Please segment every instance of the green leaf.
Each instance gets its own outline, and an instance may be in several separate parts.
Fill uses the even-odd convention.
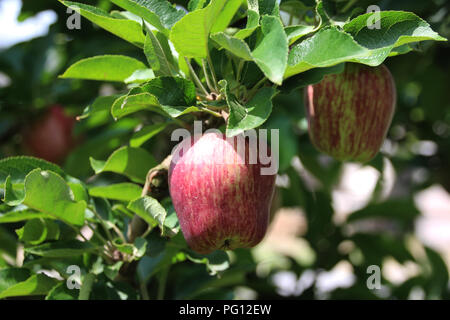
[[[170,39],[179,54],[189,58],[206,58],[208,55],[208,38],[211,30],[217,17],[220,13],[225,4],[225,1],[219,0],[211,0],[208,6],[202,9],[196,10],[187,14],[171,28]]]
[[[34,169],[39,168],[43,170],[49,170],[54,172],[65,178],[65,174],[62,169],[58,166],[45,160],[32,157],[24,156],[19,156],[17,157],[12,157],[0,160],[0,185],[4,184],[8,176],[10,176],[10,182],[13,184],[19,183],[23,183],[27,175]]]
[[[103,55],[80,60],[68,68],[60,77],[64,78],[85,79],[89,80],[114,81],[123,82],[131,76],[132,76],[135,71],[147,68],[144,64],[136,59],[125,56],[117,55]]]
[[[189,80],[177,77],[159,77],[152,80],[140,87],[134,88],[126,95],[117,99],[112,107],[111,113],[116,118],[120,118],[138,111],[145,110],[156,112],[168,117],[176,118],[186,113],[198,111],[198,108],[194,106],[196,102],[195,85]]]
[[[167,115],[160,109],[160,105],[157,98],[151,94],[143,92],[143,93],[130,94],[120,97],[116,100],[112,106],[111,111],[112,116],[116,119],[119,119],[126,116],[139,111],[145,110],[162,114],[163,115]]]
[[[17,238],[10,233],[8,229],[6,229],[1,226],[0,227],[0,254],[3,253],[9,255],[9,256],[14,258],[16,257],[17,249]]]
[[[304,72],[313,68],[333,66],[346,61],[358,62],[360,58],[366,57],[370,55],[370,51],[356,43],[352,36],[339,30],[335,27],[322,29],[313,36],[303,41],[299,44],[293,47],[289,53],[288,64],[284,77],[287,78],[296,74]]]
[[[68,288],[66,283],[62,282],[52,288],[47,295],[45,299],[46,300],[77,300],[78,296],[78,290],[70,289]]]
[[[259,7],[258,0],[248,0],[247,2],[248,6],[247,15],[247,21],[246,26],[245,28],[238,31],[235,35],[236,38],[240,39],[244,39],[251,35],[257,28],[259,25],[260,16],[259,11]]]
[[[123,264],[123,261],[119,261],[112,265],[107,265],[105,268],[104,272],[107,277],[111,280],[114,281],[116,278]]]
[[[163,34],[157,31],[148,30],[145,43],[144,50],[148,62],[156,76],[170,76],[174,75],[174,71],[178,71],[175,67],[175,62],[170,48],[167,37]]]
[[[110,0],[115,4],[139,16],[162,32],[168,35],[168,30],[179,20],[185,15],[184,11],[176,9],[170,2],[163,0]]]
[[[149,81],[155,77],[155,75],[152,69],[151,69],[145,68],[147,69],[140,69],[133,72],[133,74],[123,81],[127,84],[135,84],[133,83],[140,84]]]
[[[90,158],[91,165],[96,174],[107,171],[122,174],[126,176],[135,182],[144,183],[145,181],[148,170],[158,165],[152,155],[145,150],[140,148],[122,147],[111,154],[109,158],[105,161],[101,161]]]
[[[246,42],[242,40],[235,37],[230,36],[225,33],[218,33],[211,35],[211,39],[218,43],[221,47],[229,51],[238,57],[247,61],[253,61],[252,53],[249,47]]]
[[[87,204],[83,201],[75,202],[73,198],[73,193],[63,178],[51,171],[46,171],[39,169],[35,169],[27,175],[24,185],[24,197],[18,200],[32,209],[45,213],[68,223],[81,226],[84,222],[84,212]]]
[[[33,219],[26,222],[25,226],[15,231],[18,235],[20,240],[24,242],[32,245],[36,245],[41,243],[47,240],[58,240],[59,236],[59,226],[54,222],[50,220],[38,219]]]
[[[249,61],[254,61],[267,77],[274,83],[281,84],[287,64],[288,52],[288,41],[280,19],[272,16],[263,16],[261,20],[261,27],[263,38],[252,52],[246,42],[238,38],[229,36],[224,33],[213,34],[211,38],[224,48],[240,58]]]
[[[141,283],[147,283],[151,277],[163,269],[179,261],[184,259],[184,255],[180,254],[177,248],[173,247],[168,247],[157,255],[153,257],[147,256],[142,257],[139,262],[137,269],[138,276]]]
[[[54,217],[50,215],[44,214],[46,213],[37,212],[30,210],[22,210],[18,211],[12,211],[2,215],[0,215],[0,223],[12,223],[39,218],[54,219]]]
[[[220,32],[226,29],[232,20],[237,11],[240,7],[243,1],[244,0],[228,0],[222,10],[216,18],[211,30],[211,34],[212,33]]]
[[[236,99],[236,97],[229,92],[228,87],[225,81],[221,81],[220,84],[223,88],[222,91],[224,92],[229,108],[230,115],[228,120],[226,132],[227,137],[231,137],[243,133],[243,132],[261,126],[268,118],[272,110],[272,98],[276,95],[276,90],[271,87],[267,87],[260,89],[250,101],[244,106]]]
[[[126,183],[110,184],[112,185],[91,187],[89,190],[89,195],[95,197],[100,197],[108,199],[118,200],[125,201],[131,201],[141,196],[142,189],[140,186],[132,183],[128,183],[124,182]]]
[[[33,254],[44,257],[59,258],[63,258],[76,256],[95,251],[99,248],[87,242],[83,242],[76,240],[69,240],[67,241],[62,241],[47,243],[37,246],[25,248],[25,252]]]
[[[9,297],[24,296],[29,296],[44,295],[48,293],[55,285],[58,281],[43,274],[38,274],[32,276],[25,281],[16,284],[1,292],[0,293],[0,299]]]
[[[127,41],[141,48],[143,48],[145,40],[145,36],[142,32],[142,28],[141,24],[133,20],[113,17],[113,16],[102,10],[92,6],[80,3],[58,0],[65,5],[73,9],[89,20],[102,28]]]
[[[368,29],[367,24],[369,19],[373,19],[372,13],[362,15],[345,24],[342,31],[336,27],[324,28],[308,39],[293,47],[289,55],[288,66],[284,78],[318,67],[329,67],[344,62],[354,62],[374,66],[380,65],[390,54],[396,48],[409,43],[426,40],[446,41],[447,40],[434,32],[427,23],[414,14],[400,11],[386,11],[380,12],[381,20],[381,29]]]
[[[288,42],[290,46],[292,44],[301,38],[309,34],[314,31],[315,27],[314,26],[304,25],[292,25],[294,26],[289,26],[284,29],[287,36]]]
[[[0,270],[0,294],[7,289],[17,284],[27,280],[30,276],[30,272],[28,269],[20,268],[6,268]]]
[[[78,118],[79,120],[88,118],[90,116],[103,112],[109,112],[115,100],[121,96],[117,95],[113,95],[111,96],[101,96],[95,99],[93,103],[86,107],[83,112]]]
[[[288,42],[281,21],[278,17],[268,16],[263,16],[261,20],[261,29],[263,36],[263,38],[253,51],[252,54],[257,65],[271,81],[277,84],[281,84],[287,64],[288,54]]]
[[[129,203],[130,204],[126,207],[142,218],[146,222],[150,225],[153,226],[159,225],[162,231],[163,229],[164,221],[165,221],[167,213],[164,207],[155,199],[149,196],[145,196],[135,200]]]
[[[375,14],[371,13],[361,15],[354,19],[344,25],[344,31],[348,32],[361,45],[367,48],[375,51],[371,55],[380,55],[387,57],[388,53],[394,48],[409,43],[426,40],[445,41],[447,40],[431,29],[429,24],[414,14],[409,12],[397,11],[383,11],[379,13],[381,18],[380,22],[381,28],[368,29],[368,25],[374,21]]]
[[[347,217],[347,221],[350,222],[368,218],[380,218],[395,219],[401,221],[413,221],[419,214],[420,216],[420,211],[416,208],[412,200],[390,200],[381,203],[371,204],[364,208],[354,212]]]
[[[143,127],[142,129],[136,132],[135,132],[130,140],[130,146],[133,147],[139,147],[147,141],[165,129],[169,123],[170,122],[166,122],[162,123],[159,123]]]
[[[211,275],[215,275],[229,268],[230,264],[229,258],[226,252],[217,250],[207,255],[201,255],[189,250],[186,256],[191,261],[195,263],[201,264],[205,264],[208,271]]]
[[[326,75],[331,74],[338,74],[343,72],[345,67],[345,63],[342,63],[331,67],[319,68],[315,68],[291,77],[287,79],[283,82],[283,86],[280,88],[282,92],[288,93],[305,87],[309,85],[319,83]]]

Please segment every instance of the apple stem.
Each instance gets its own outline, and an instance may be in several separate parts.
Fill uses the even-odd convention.
[[[202,83],[195,72],[195,71],[192,66],[188,59],[185,56],[185,60],[188,67],[190,71],[190,73],[194,81],[197,85],[204,93],[207,97],[209,94],[209,93],[203,85]]]
[[[207,58],[207,62],[209,66],[213,80],[214,87],[216,92],[220,92],[219,91],[218,87],[217,82],[218,84],[217,79],[212,61],[208,50]]]
[[[203,73],[204,73],[207,85],[210,90],[213,91],[215,90],[212,85],[209,78],[205,62],[205,59],[202,59],[202,63]]]

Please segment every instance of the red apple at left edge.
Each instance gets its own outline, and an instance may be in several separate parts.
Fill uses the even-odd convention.
[[[191,137],[184,139],[178,146],[175,152],[179,156],[173,157],[169,170],[169,189],[174,207],[180,222],[181,229],[188,245],[193,250],[202,254],[206,254],[216,250],[229,250],[252,247],[259,243],[266,233],[269,221],[271,203],[274,192],[276,173],[266,174],[261,170],[264,166],[258,161],[249,161],[248,152],[243,156],[243,152],[239,152],[237,137],[227,138],[223,134],[215,133],[205,133],[198,140]],[[245,145],[246,151],[253,147],[246,140]]]
[[[34,122],[26,131],[24,135],[24,147],[29,154],[36,157],[44,159],[51,162],[58,163],[62,162],[75,145],[75,140],[73,137],[73,128],[75,124],[75,118],[66,115],[61,105],[54,105],[47,110],[43,117]]]

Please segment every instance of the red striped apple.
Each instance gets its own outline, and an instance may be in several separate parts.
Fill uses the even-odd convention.
[[[215,133],[206,133],[195,139],[191,137],[184,139],[175,150],[169,170],[169,188],[174,207],[180,222],[182,232],[190,248],[199,253],[206,254],[218,249],[227,250],[244,247],[253,247],[262,240],[266,232],[269,221],[271,203],[274,191],[276,173],[266,174],[261,169],[266,167],[261,163],[258,146],[247,139],[240,140],[244,146],[245,152],[239,146],[239,139],[242,135],[227,139],[223,134]],[[251,152],[256,152],[257,157],[252,160]]]
[[[341,161],[351,160],[361,162],[366,162],[372,159],[378,152],[385,138],[395,110],[396,96],[396,90],[393,78],[386,66],[371,67],[360,64],[347,63],[342,74],[328,75],[318,84],[308,86],[305,91],[305,104],[308,121],[310,139],[317,149]]]

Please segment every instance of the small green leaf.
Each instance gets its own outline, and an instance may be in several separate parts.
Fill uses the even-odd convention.
[[[263,36],[262,40],[253,51],[252,54],[257,65],[271,81],[277,84],[281,84],[287,64],[288,56],[288,41],[281,21],[278,17],[270,16],[263,16],[261,20],[261,29]]]
[[[289,26],[284,29],[287,36],[288,42],[290,46],[292,44],[301,38],[309,34],[314,31],[315,27],[314,26],[304,25],[292,25],[294,26]]]
[[[342,63],[331,67],[319,68],[315,68],[291,77],[287,79],[283,82],[283,86],[280,88],[282,92],[288,93],[294,90],[300,89],[305,87],[309,85],[319,83],[326,75],[331,74],[338,74],[343,72],[345,67],[345,63]]]
[[[152,69],[151,69],[145,68],[147,69],[140,69],[133,72],[133,74],[123,81],[127,84],[140,84],[149,81],[155,77],[155,75]]]
[[[124,82],[127,79],[137,70],[145,69],[146,67],[142,62],[130,57],[118,55],[104,55],[102,56],[97,56],[81,60],[69,67],[60,77],[62,78],[85,79],[89,80],[112,81]]]
[[[64,180],[58,175],[50,171],[44,171],[40,169],[36,169],[29,173],[25,180],[24,188],[25,192],[23,203],[29,207],[38,211],[51,215],[68,223],[76,225],[83,225],[85,216],[83,215],[87,204],[83,201],[75,202],[73,198],[73,194],[70,188]]]
[[[6,268],[0,270],[0,294],[7,289],[17,284],[27,280],[30,276],[30,272],[28,269],[20,268]]]
[[[90,252],[96,251],[98,248],[87,242],[83,242],[76,240],[70,240],[66,241],[62,241],[42,244],[42,245],[26,248],[25,247],[25,252],[33,254],[44,257],[58,258],[62,258],[75,256]]]
[[[281,22],[279,18],[271,16],[263,16],[261,20],[261,29],[263,36],[262,40],[258,44],[256,48],[251,52],[249,47],[246,42],[236,37],[231,37],[224,33],[212,34],[211,38],[224,48],[240,58],[249,61],[254,61],[267,77],[274,83],[281,84],[287,64],[288,54],[288,41]]]
[[[145,196],[135,200],[129,203],[127,208],[131,210],[139,216],[150,225],[153,226],[159,225],[162,230],[167,213],[164,207],[155,199],[149,196]]]
[[[189,80],[177,77],[160,77],[151,80],[140,87],[134,88],[126,95],[119,98],[114,102],[111,112],[115,118],[120,118],[138,111],[145,110],[156,112],[164,116],[175,118],[190,112],[198,111],[198,108],[193,106],[196,104],[195,85]],[[172,88],[169,90],[166,88]]]
[[[144,183],[148,170],[157,165],[156,161],[150,153],[145,150],[140,148],[122,147],[111,154],[109,158],[105,161],[101,161],[90,158],[91,165],[96,174],[107,171],[122,174],[126,176],[135,182]]]
[[[115,281],[116,278],[123,264],[123,261],[119,261],[112,265],[107,265],[105,268],[104,272],[105,274],[110,280]]]
[[[235,35],[236,38],[240,39],[244,39],[248,37],[256,30],[259,25],[260,16],[259,11],[259,3],[258,5],[259,0],[248,0],[247,3],[248,8],[247,13],[247,21],[246,26],[245,28],[238,31]]]
[[[57,240],[59,237],[59,226],[54,222],[50,220],[38,219],[33,219],[26,222],[25,226],[15,231],[18,235],[20,240],[24,242],[32,245],[36,245],[41,243],[47,240]]]
[[[54,172],[58,174],[63,177],[65,177],[64,171],[58,166],[45,160],[32,157],[24,156],[19,156],[17,157],[12,157],[0,160],[0,186],[5,183],[7,177],[10,176],[10,180],[12,184],[20,183],[24,182],[26,176],[34,169],[39,168],[43,170],[49,170]]]
[[[145,36],[142,32],[142,28],[141,24],[133,20],[115,17],[102,10],[92,6],[80,3],[58,0],[63,4],[68,7],[73,9],[89,20],[102,28],[131,43],[141,48],[143,48],[145,40]]]
[[[321,30],[311,37],[294,46],[289,54],[288,65],[284,77],[287,78],[296,74],[304,72],[313,68],[334,66],[335,65],[347,61],[357,62],[361,58],[369,56],[370,54],[369,50],[361,46],[347,33],[341,31],[334,27]]]
[[[66,283],[62,282],[52,288],[47,295],[45,299],[46,300],[77,300],[78,296],[78,290],[70,289],[68,287]]]
[[[25,281],[16,284],[1,292],[0,293],[0,299],[9,297],[24,296],[28,296],[45,295],[54,287],[57,282],[58,281],[43,274],[38,274],[32,276]]]
[[[236,98],[236,97],[229,92],[227,85],[225,81],[221,81],[220,83],[223,87],[223,91],[226,97],[230,113],[226,131],[227,137],[231,137],[243,133],[243,132],[261,126],[268,118],[272,110],[272,99],[275,95],[277,93],[275,89],[271,87],[267,87],[260,89],[250,101],[244,106]]]
[[[12,223],[39,218],[54,219],[54,217],[40,212],[36,212],[31,210],[22,210],[18,211],[12,211],[2,215],[0,215],[0,223]]]
[[[176,70],[175,65],[175,61],[172,54],[168,41],[167,37],[163,34],[157,31],[148,30],[145,43],[144,50],[148,62],[156,76],[172,76]]]
[[[208,38],[211,30],[217,17],[220,13],[225,4],[225,1],[219,0],[211,0],[208,6],[202,9],[196,10],[187,14],[171,28],[170,39],[179,54],[189,58],[206,58],[208,55]]]
[[[121,183],[108,185],[104,186],[98,186],[89,188],[89,195],[93,197],[100,197],[104,198],[109,199],[124,201],[131,201],[141,196],[142,189],[140,186],[132,183],[128,183],[124,182],[126,183]]]
[[[229,258],[226,252],[222,251],[215,251],[207,255],[198,254],[188,249],[187,258],[192,262],[200,264],[205,264],[208,271],[211,275],[215,275],[220,272],[224,271],[229,268],[230,264]]]
[[[162,123],[159,123],[143,127],[142,129],[136,132],[135,132],[130,140],[130,146],[133,147],[139,147],[147,141],[165,129],[169,123],[170,122],[166,122]]]
[[[84,109],[82,114],[78,118],[79,120],[87,118],[95,114],[103,112],[109,112],[115,100],[121,96],[118,95],[114,95],[110,96],[101,96],[95,99],[93,103],[88,106]]]
[[[163,0],[111,0],[112,2],[126,10],[131,12],[139,16],[162,32],[168,35],[168,30],[179,20],[185,15],[184,11],[175,8],[169,1]]]
[[[221,32],[222,31],[226,29],[232,20],[237,11],[240,7],[243,1],[244,0],[228,0],[223,8],[219,14],[216,18],[214,23],[211,29],[211,33]]]

